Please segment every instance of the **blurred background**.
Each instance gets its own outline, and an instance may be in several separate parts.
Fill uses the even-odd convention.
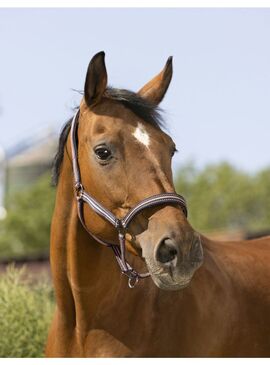
[[[55,190],[50,184],[51,164],[57,146],[59,133],[64,122],[71,116],[81,97],[77,90],[83,90],[85,74],[90,59],[98,51],[105,50],[109,84],[136,91],[163,68],[168,56],[174,56],[174,74],[172,84],[162,105],[167,131],[174,139],[179,151],[174,158],[173,169],[177,191],[187,198],[190,223],[199,231],[217,239],[237,239],[257,237],[270,233],[270,155],[269,151],[270,121],[270,9],[0,9],[0,40],[1,48],[0,95],[0,272],[5,272],[7,264],[14,262],[19,266],[26,263],[32,274],[31,284],[43,273],[48,277],[49,231],[54,202]],[[0,356],[41,356],[53,300],[49,285],[42,289],[31,290],[23,284],[25,275],[11,268],[0,280],[0,299],[9,292],[11,296],[7,301],[14,308],[22,302],[18,298],[18,282],[25,298],[33,297],[31,303],[39,303],[45,317],[39,324],[38,344],[31,348],[25,346],[10,347],[8,337],[0,341]],[[11,323],[18,325],[17,311],[10,317],[10,307],[0,314],[0,327],[11,332]],[[37,332],[31,327],[27,333],[32,338]],[[7,314],[11,319],[6,323]]]

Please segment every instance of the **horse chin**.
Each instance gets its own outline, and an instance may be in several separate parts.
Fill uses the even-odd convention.
[[[160,289],[170,291],[177,291],[185,288],[190,285],[191,280],[192,279],[190,279],[186,281],[181,281],[178,283],[170,279],[165,281],[161,278],[157,276],[151,275],[152,279],[157,287]]]
[[[149,272],[153,281],[158,288],[169,291],[174,291],[181,290],[189,286],[196,270],[202,264],[197,264],[195,269],[194,267],[187,272],[180,271],[171,269],[165,270],[157,265],[151,260],[145,259]]]

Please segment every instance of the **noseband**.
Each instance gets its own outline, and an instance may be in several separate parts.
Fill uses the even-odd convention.
[[[134,287],[140,279],[146,278],[151,274],[147,273],[139,273],[126,261],[126,251],[125,236],[129,224],[136,215],[144,209],[161,205],[174,204],[178,204],[187,218],[187,208],[185,199],[180,195],[173,193],[165,193],[151,196],[141,201],[135,206],[121,219],[117,218],[114,214],[101,205],[98,201],[86,192],[82,184],[78,159],[77,130],[78,129],[79,115],[80,110],[78,110],[74,116],[71,125],[71,144],[75,194],[77,202],[78,216],[85,230],[98,242],[112,249],[114,253],[119,266],[122,273],[128,277],[128,284],[130,288]],[[94,235],[86,226],[83,210],[83,204],[86,203],[93,211],[113,225],[118,232],[119,244],[105,241]]]

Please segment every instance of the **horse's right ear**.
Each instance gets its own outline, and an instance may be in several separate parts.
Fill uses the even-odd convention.
[[[84,92],[85,99],[86,103],[89,107],[92,106],[98,102],[104,93],[107,86],[107,73],[105,63],[105,54],[103,51],[96,54],[91,60],[88,67],[85,83]]]

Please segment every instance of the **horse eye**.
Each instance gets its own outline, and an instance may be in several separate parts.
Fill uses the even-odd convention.
[[[95,152],[96,155],[98,159],[102,160],[104,161],[109,159],[112,155],[110,150],[106,147],[97,147],[94,152]]]
[[[176,152],[178,152],[177,148],[175,146],[171,153],[172,158]]]

